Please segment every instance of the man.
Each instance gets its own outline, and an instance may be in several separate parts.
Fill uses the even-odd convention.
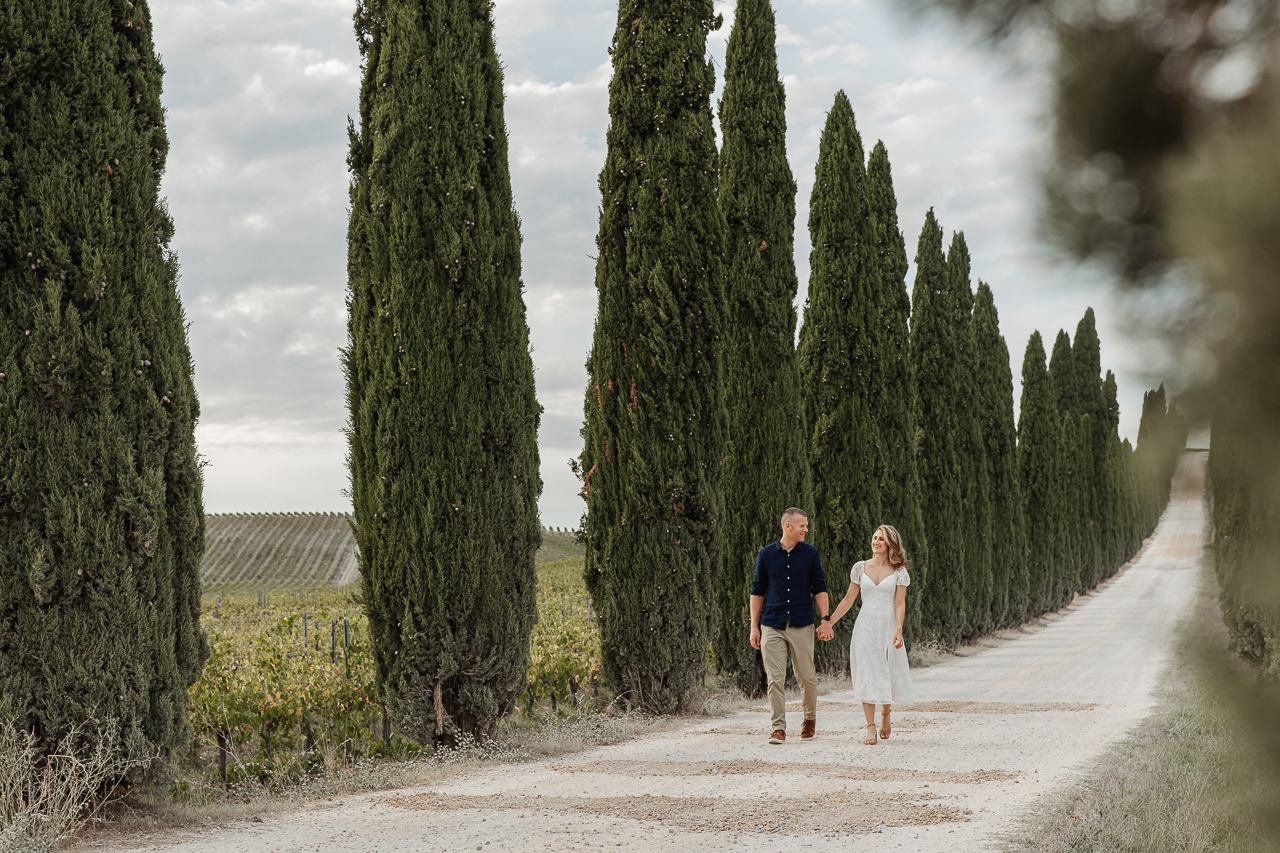
[[[817,685],[813,657],[815,631],[811,599],[816,599],[820,620],[816,635],[821,640],[829,640],[835,635],[829,624],[828,592],[818,550],[803,541],[808,529],[807,513],[793,506],[782,514],[782,538],[758,551],[751,594],[751,646],[761,651],[768,684],[768,692],[772,717],[769,744],[782,744],[786,737],[785,684],[788,651],[794,672],[802,690],[804,720],[800,737],[805,740],[814,737],[816,728]]]

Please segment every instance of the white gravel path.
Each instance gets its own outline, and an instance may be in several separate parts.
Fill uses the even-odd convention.
[[[1062,612],[1017,631],[1005,632],[984,650],[915,672],[920,702],[895,709],[893,736],[875,747],[861,745],[862,712],[847,693],[827,694],[819,706],[817,739],[799,742],[800,712],[789,713],[790,739],[781,747],[766,744],[768,719],[762,708],[547,761],[490,767],[427,788],[356,796],[253,823],[198,834],[187,833],[112,842],[116,850],[265,851],[515,851],[613,849],[638,850],[761,851],[838,849],[844,851],[989,851],[1043,793],[1068,782],[1146,715],[1178,621],[1192,599],[1206,523],[1202,499],[1204,454],[1187,454],[1179,471],[1177,491],[1154,537],[1122,574]]]

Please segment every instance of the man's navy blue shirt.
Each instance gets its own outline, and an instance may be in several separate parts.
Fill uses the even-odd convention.
[[[780,540],[761,549],[757,555],[751,594],[765,597],[760,624],[781,630],[790,627],[804,627],[815,623],[812,596],[828,591],[818,550],[808,543],[800,542],[789,552],[784,550]]]

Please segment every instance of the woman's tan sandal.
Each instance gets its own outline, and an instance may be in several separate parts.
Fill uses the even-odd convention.
[[[882,712],[882,722],[879,734],[880,739],[884,740],[890,737],[891,731],[890,712],[886,710]]]
[[[863,744],[872,745],[877,744],[878,740],[875,724],[869,724],[866,726],[868,733]]]

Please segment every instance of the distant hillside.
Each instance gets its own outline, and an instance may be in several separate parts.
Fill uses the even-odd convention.
[[[355,543],[347,515],[332,513],[252,513],[206,515],[205,553],[201,568],[202,582],[206,588],[271,591],[345,584],[358,579]]]
[[[347,515],[331,513],[249,513],[245,514],[211,514],[206,516],[205,553],[201,569],[202,583],[207,591],[282,591],[348,584],[358,579],[357,551]],[[573,532],[543,529],[543,546],[535,558],[540,562],[583,557],[584,548],[575,541]]]

